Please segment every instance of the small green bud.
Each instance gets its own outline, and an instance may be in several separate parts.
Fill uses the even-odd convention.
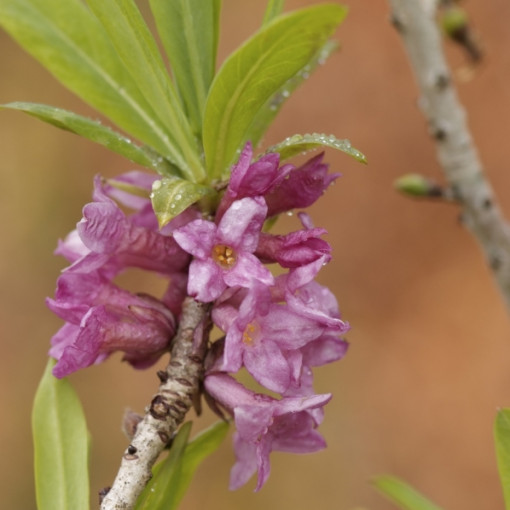
[[[429,179],[419,174],[407,174],[395,180],[394,185],[395,189],[406,195],[417,197],[437,197],[442,195],[442,191],[440,187]]]
[[[452,6],[454,7],[449,7],[443,11],[440,19],[440,23],[443,30],[447,35],[454,38],[458,35],[460,31],[464,30],[468,24],[468,18],[467,14],[465,10],[456,6]]]

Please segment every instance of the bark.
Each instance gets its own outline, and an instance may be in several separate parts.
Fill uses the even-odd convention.
[[[187,297],[184,301],[180,324],[171,349],[171,358],[166,370],[158,373],[161,383],[158,391],[147,408],[144,418],[137,426],[135,435],[124,453],[117,476],[111,488],[104,497],[101,504],[101,510],[128,510],[133,508],[139,495],[151,477],[151,469],[161,452],[168,444],[198,395],[200,382],[203,376],[203,362],[207,347],[209,328],[208,306]]]

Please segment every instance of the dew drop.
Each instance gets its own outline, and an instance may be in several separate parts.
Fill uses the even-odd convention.
[[[182,199],[182,195],[180,193],[175,196],[175,200],[180,200]]]
[[[152,190],[155,191],[156,191],[161,188],[162,184],[161,180],[157,180],[153,182],[152,186]]]
[[[287,137],[288,143],[289,144],[298,143],[302,141],[303,140],[303,136],[298,134],[296,134],[292,136],[288,138]]]

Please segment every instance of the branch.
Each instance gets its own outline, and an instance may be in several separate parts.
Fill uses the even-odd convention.
[[[432,10],[427,8],[430,2],[423,0],[389,0],[392,10],[392,22],[402,37],[421,95],[419,104],[429,124],[431,133],[436,142],[438,158],[446,178],[454,194],[462,208],[462,218],[466,226],[477,239],[492,270],[508,308],[510,309],[510,230],[502,215],[491,187],[486,178],[466,122],[466,116],[452,83],[450,73],[441,46],[441,38]]]
[[[119,471],[112,487],[104,497],[101,504],[101,510],[128,510],[133,508],[139,495],[151,477],[151,468],[164,448],[168,445],[176,430],[191,407],[198,392],[203,370],[203,362],[207,346],[208,332],[207,324],[208,318],[208,305],[201,304],[189,297],[185,299],[178,331],[173,341],[171,352],[171,358],[166,370],[158,373],[161,383],[158,392],[153,398],[142,421],[137,425],[136,432],[122,459]]]

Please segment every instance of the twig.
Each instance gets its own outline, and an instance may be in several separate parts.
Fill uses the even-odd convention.
[[[450,73],[442,50],[440,34],[432,12],[423,0],[389,0],[392,10],[392,22],[402,37],[421,95],[419,104],[429,124],[431,133],[436,142],[438,158],[446,178],[462,208],[462,220],[479,242],[505,300],[507,306],[510,310],[510,231],[495,200],[493,190],[484,175],[483,169],[466,122],[465,114],[451,81]]]
[[[101,504],[101,510],[128,510],[133,508],[139,495],[151,477],[151,468],[164,448],[168,445],[177,428],[182,422],[186,414],[190,409],[198,392],[203,369],[203,361],[207,347],[208,329],[208,306],[197,302],[188,297],[184,301],[180,324],[171,349],[171,358],[166,370],[158,373],[161,383],[159,390],[152,400],[142,421],[137,425],[136,432],[122,459],[119,471],[113,485],[104,497]]]

